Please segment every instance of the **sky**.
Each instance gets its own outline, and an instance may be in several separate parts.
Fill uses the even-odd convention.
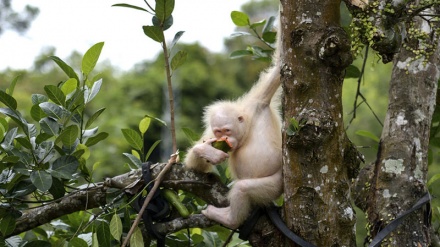
[[[109,60],[114,65],[123,70],[128,70],[135,64],[146,59],[153,59],[161,50],[161,46],[144,35],[142,25],[151,25],[151,15],[139,10],[111,6],[118,3],[126,3],[139,6],[146,7],[144,0],[77,0],[73,1],[61,0],[45,0],[33,1],[13,0],[13,6],[16,11],[21,11],[27,3],[39,8],[40,12],[28,31],[22,34],[7,30],[0,37],[0,71],[7,68],[16,69],[28,69],[32,67],[34,60],[45,48],[56,47],[55,55],[64,60],[75,50],[83,53],[94,44],[104,40],[105,44],[101,54],[100,61]],[[175,7],[173,14],[174,22],[173,26],[165,32],[166,39],[171,41],[177,31],[185,31],[179,42],[189,43],[198,42],[205,47],[214,52],[222,51],[224,38],[229,37],[234,31],[235,27],[230,18],[230,12],[234,10],[240,10],[240,6],[249,0],[176,0]],[[153,0],[148,1],[154,5]]]

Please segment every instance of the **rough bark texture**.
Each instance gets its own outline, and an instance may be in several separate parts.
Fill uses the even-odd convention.
[[[424,65],[422,59],[416,59],[414,54],[406,49],[402,48],[395,58],[389,92],[389,104],[381,139],[377,159],[373,165],[367,167],[363,170],[359,179],[357,190],[359,194],[357,203],[367,214],[370,234],[372,238],[391,221],[404,211],[412,207],[427,191],[426,184],[428,166],[427,162],[429,138],[432,116],[435,106],[438,79],[440,75],[439,65],[439,52],[438,48]],[[403,223],[382,242],[382,246],[426,246],[430,245],[429,223],[424,220],[426,212],[419,210],[410,215]],[[419,49],[419,40],[407,38],[403,42],[413,49]],[[434,34],[434,42],[438,42]]]
[[[289,127],[290,119],[294,118],[299,123],[299,127],[292,136],[283,131],[284,191],[285,195],[284,214],[288,227],[308,241],[318,246],[355,246],[355,215],[350,202],[350,188],[351,178],[356,175],[356,171],[359,161],[357,154],[345,134],[343,123],[341,94],[344,70],[352,61],[348,37],[339,24],[340,18],[339,13],[340,1],[334,0],[317,1],[303,0],[281,0],[281,22],[283,57],[282,80],[284,89],[283,108],[285,130]],[[292,244],[286,241],[287,246]]]

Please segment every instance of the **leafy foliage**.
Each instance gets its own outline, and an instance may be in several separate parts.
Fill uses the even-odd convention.
[[[238,32],[233,35],[236,36],[250,36],[255,38],[260,41],[264,46],[264,48],[259,45],[249,45],[246,49],[242,50],[237,50],[231,53],[230,57],[234,59],[243,57],[250,56],[254,59],[266,61],[270,61],[271,55],[275,47],[276,35],[276,31],[274,31],[274,24],[276,17],[272,16],[267,20],[263,20],[256,22],[251,22],[249,16],[245,13],[238,11],[231,11],[231,18],[234,24],[238,27],[246,27],[250,31]]]
[[[51,57],[70,78],[56,85],[45,85],[44,90],[45,94],[33,94],[31,98],[32,106],[30,114],[33,121],[28,121],[17,109],[17,102],[12,93],[17,80],[12,81],[8,91],[0,91],[1,101],[5,107],[0,108],[0,193],[0,219],[2,223],[0,234],[4,236],[11,233],[14,229],[16,220],[21,214],[21,210],[26,209],[25,204],[21,203],[24,197],[34,198],[33,203],[55,200],[62,197],[68,193],[68,186],[72,186],[82,181],[91,181],[91,172],[86,165],[90,147],[105,139],[108,133],[98,131],[98,127],[91,128],[94,122],[105,109],[103,107],[87,118],[88,104],[99,92],[102,82],[99,78],[88,79],[88,75],[92,72],[100,55],[104,43],[98,43],[87,51],[82,60],[82,74],[84,79],[80,81],[74,69],[57,57]],[[48,245],[47,241],[39,241],[40,246]]]

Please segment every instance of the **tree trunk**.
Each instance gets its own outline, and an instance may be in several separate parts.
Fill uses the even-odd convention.
[[[340,1],[336,0],[315,1],[293,0],[281,0],[282,59],[283,63],[282,78],[284,92],[283,103],[283,126],[284,216],[287,226],[306,240],[318,246],[355,246],[355,215],[350,202],[350,183],[359,164],[357,153],[346,136],[344,130],[342,112],[342,84],[344,77],[344,70],[352,61],[349,39],[340,25]],[[299,123],[297,127],[292,127],[291,121]]]
[[[435,108],[437,87],[440,74],[439,67],[439,55],[438,44],[432,55],[425,61],[423,55],[420,59],[408,49],[418,50],[422,41],[414,38],[405,38],[399,53],[395,56],[389,92],[389,104],[376,161],[372,167],[367,167],[362,174],[366,177],[360,177],[359,189],[364,189],[366,194],[359,193],[360,200],[365,197],[366,201],[359,200],[359,206],[366,211],[368,219],[368,226],[371,238],[376,236],[378,232],[403,212],[411,208],[427,191],[426,184],[428,167],[427,162],[431,120]],[[419,209],[408,216],[399,227],[382,241],[382,246],[426,246],[430,245],[429,223],[424,220],[426,212]],[[422,25],[420,18],[415,26],[420,30]],[[427,41],[434,44],[439,42],[433,34],[433,40]]]

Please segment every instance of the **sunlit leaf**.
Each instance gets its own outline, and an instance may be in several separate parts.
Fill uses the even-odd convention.
[[[48,191],[52,184],[52,176],[44,170],[34,170],[33,172],[32,170],[30,177],[31,181],[36,188],[43,192]]]
[[[231,18],[233,22],[236,26],[246,26],[250,25],[250,23],[248,15],[242,12],[238,11],[232,11],[231,14]]]
[[[183,51],[178,51],[172,59],[171,62],[171,69],[174,70],[175,70],[183,64],[185,63],[187,56],[187,52]]]
[[[155,41],[160,43],[164,41],[164,36],[163,32],[160,27],[154,26],[143,26],[143,30],[145,34],[146,35]]]
[[[64,106],[65,104],[66,97],[65,96],[61,89],[54,85],[47,85],[43,87],[49,99],[53,101],[55,104]]]
[[[111,221],[110,222],[110,231],[113,238],[119,241],[121,238],[123,229],[122,228],[122,222],[118,214],[115,213],[112,217]]]
[[[6,106],[14,110],[16,110],[17,106],[17,102],[13,97],[2,90],[0,90],[0,102],[4,103]]]
[[[99,42],[94,45],[86,51],[82,60],[82,64],[81,69],[84,74],[87,75],[94,69],[101,53],[102,49],[104,45],[104,42]]]
[[[73,78],[69,78],[68,80],[63,83],[61,87],[61,91],[67,96],[72,93],[76,90],[78,86],[78,82],[77,80]]]
[[[65,155],[55,160],[51,166],[51,171],[52,176],[59,178],[67,179],[71,179],[73,174],[77,171],[79,164],[79,163],[76,157],[68,155]]]
[[[130,247],[143,247],[144,245],[144,243],[141,231],[140,231],[139,227],[136,227],[136,228],[133,233],[133,234],[130,239]]]
[[[73,69],[62,60],[59,58],[55,56],[51,56],[48,58],[50,58],[66,73],[69,78],[75,78],[78,82],[79,80],[78,76]]]
[[[145,134],[149,127],[151,122],[151,118],[147,117],[146,117],[142,119],[139,124],[139,129],[141,133],[141,134]]]

